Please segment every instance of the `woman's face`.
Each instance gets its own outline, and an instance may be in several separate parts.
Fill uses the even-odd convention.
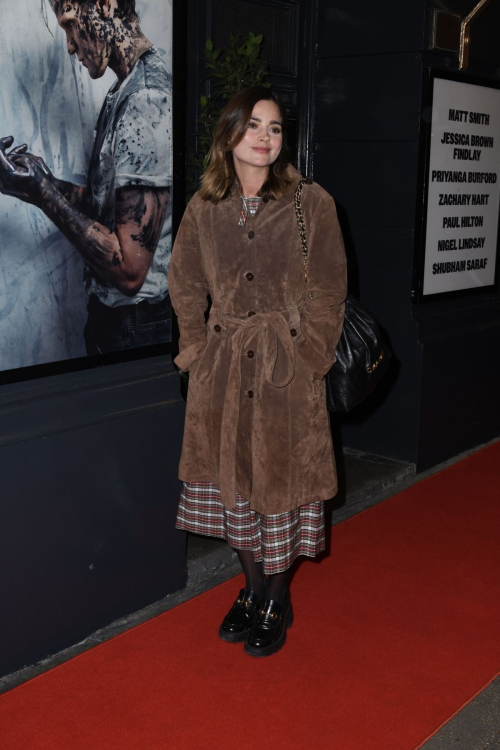
[[[256,167],[268,168],[277,158],[281,150],[283,141],[282,128],[282,120],[279,108],[273,100],[260,100],[254,107],[247,129],[243,138],[232,151],[236,169],[241,165],[248,165]]]

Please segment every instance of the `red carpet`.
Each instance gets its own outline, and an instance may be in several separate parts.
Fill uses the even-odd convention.
[[[499,442],[333,529],[330,556],[319,564],[304,562],[294,579],[292,593],[296,618],[283,651],[267,660],[245,656],[242,646],[223,643],[217,637],[218,626],[242,581],[235,579],[82,655],[0,698],[0,745],[3,750],[212,750],[271,748],[275,750],[306,750],[321,748],[340,750],[413,750],[496,676],[500,669],[500,503],[499,480],[500,446]]]

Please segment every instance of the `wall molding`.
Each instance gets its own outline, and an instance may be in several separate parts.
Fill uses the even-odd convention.
[[[117,419],[121,419],[153,411],[160,411],[183,404],[180,392],[179,377],[171,362],[171,357],[167,355],[150,359],[114,365],[93,370],[73,373],[5,386],[0,393],[0,448]]]

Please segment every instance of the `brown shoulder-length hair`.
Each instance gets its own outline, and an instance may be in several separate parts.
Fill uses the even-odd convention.
[[[270,166],[267,178],[259,192],[260,196],[265,200],[281,198],[292,182],[288,172],[289,154],[286,136],[287,117],[284,105],[280,98],[269,89],[261,86],[253,86],[242,91],[232,97],[225,106],[219,119],[209,155],[209,163],[201,179],[200,195],[202,199],[217,203],[228,196],[236,176],[233,159],[232,151],[243,139],[255,105],[261,100],[271,100],[278,106],[282,123],[282,148],[276,161]]]

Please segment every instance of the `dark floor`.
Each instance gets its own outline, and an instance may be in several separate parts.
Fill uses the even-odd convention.
[[[422,750],[480,750],[500,750],[500,676],[464,708],[422,747]]]
[[[141,611],[123,618],[89,637],[85,641],[47,659],[42,663],[0,679],[0,693],[8,690],[127,630],[200,594],[238,574],[241,570],[235,554],[224,541],[190,535],[188,546],[188,585],[186,589],[152,605]],[[343,456],[338,456],[339,482],[340,487],[338,496],[327,504],[327,519],[333,526],[382,501],[422,479],[443,469],[472,452],[458,456],[416,477],[414,465],[396,462],[386,458],[346,450]],[[422,750],[500,750],[500,676],[451,720],[423,746]]]

